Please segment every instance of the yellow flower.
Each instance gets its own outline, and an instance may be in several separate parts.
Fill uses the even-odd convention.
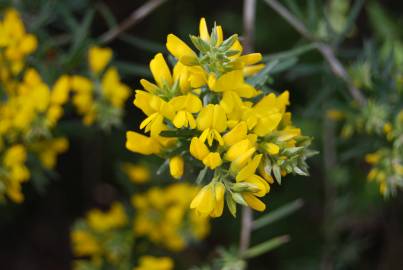
[[[203,160],[209,153],[209,149],[208,148],[199,138],[195,137],[193,137],[191,141],[189,150],[192,155],[193,156],[197,159],[199,160]]]
[[[61,153],[65,152],[68,148],[69,147],[69,143],[67,139],[62,137],[60,138],[55,138],[53,139],[40,142],[32,146],[34,151],[38,153],[39,157],[40,160],[43,166],[49,169],[53,169],[55,167],[57,159],[57,156]]]
[[[188,184],[176,183],[165,188],[153,187],[143,194],[137,194],[132,197],[132,203],[136,211],[133,227],[135,234],[139,236],[147,236],[152,242],[166,247],[174,251],[179,251],[186,247],[189,240],[194,239],[200,240],[206,236],[209,230],[209,226],[208,219],[195,216],[193,211],[190,211],[189,204],[198,191],[197,187]]]
[[[114,202],[108,212],[103,212],[97,209],[90,211],[87,215],[87,220],[90,227],[96,231],[100,232],[104,232],[111,229],[116,228],[122,227],[126,225],[128,221],[123,205],[120,203]]]
[[[167,39],[166,46],[169,52],[183,64],[185,65],[189,63],[192,63],[197,61],[197,57],[196,53],[181,40],[173,34],[168,34]]]
[[[338,121],[342,119],[343,119],[344,115],[345,114],[341,111],[334,109],[330,109],[326,111],[326,116],[327,118],[332,120],[334,121]]]
[[[123,171],[127,174],[130,180],[135,183],[144,183],[149,181],[150,179],[150,172],[149,168],[143,165],[137,165],[129,163],[124,163],[122,166]]]
[[[227,151],[225,155],[225,159],[232,162],[231,167],[231,171],[237,171],[241,168],[245,166],[245,165],[250,159],[252,157],[256,150],[256,148],[251,140],[247,138],[247,139],[242,140],[232,145]]]
[[[86,256],[92,256],[100,253],[101,249],[100,245],[96,240],[90,233],[83,230],[74,230],[71,232],[72,246],[73,252],[75,256],[79,257]]]
[[[175,114],[173,106],[159,97],[140,90],[136,90],[136,96],[134,101],[134,105],[141,109],[148,116],[140,125],[141,130],[144,128],[146,132],[150,132],[152,136],[160,135],[158,134],[165,129],[164,118],[171,120],[173,119]]]
[[[126,100],[129,96],[130,92],[130,88],[121,82],[117,69],[111,66],[105,73],[102,79],[102,88],[105,98],[109,100],[112,105],[117,108],[122,108]]]
[[[133,131],[128,131],[126,134],[126,148],[131,151],[142,154],[146,155],[157,154],[161,151],[161,148],[159,143],[158,140],[152,137],[148,137]]]
[[[208,80],[208,84],[210,89],[215,92],[224,92],[231,91],[235,93],[239,96],[245,98],[251,98],[257,95],[258,93],[254,87],[249,84],[245,83],[243,74],[241,70],[235,70],[224,74],[217,79],[214,74],[210,74]]]
[[[211,152],[207,154],[208,155],[204,157],[202,161],[204,165],[208,167],[213,170],[220,166],[222,164],[222,160],[220,154],[217,152]]]
[[[141,256],[139,260],[139,266],[133,268],[133,270],[172,270],[174,266],[173,260],[171,258],[167,257],[159,257],[145,256]]]
[[[196,122],[192,114],[200,111],[202,107],[202,102],[196,95],[188,93],[190,94],[175,97],[169,102],[177,112],[173,120],[173,124],[178,128],[189,127],[193,130],[196,126]]]
[[[247,204],[248,204],[248,206],[257,211],[261,212],[265,210],[266,209],[266,205],[260,200],[257,198],[252,194],[248,192],[244,192],[242,195],[242,196]]]
[[[203,142],[207,140],[208,144],[211,146],[214,139],[218,141],[221,146],[224,142],[220,133],[224,132],[227,128],[227,120],[225,112],[221,106],[217,105],[209,104],[201,110],[197,118],[197,128],[202,131],[200,138]]]
[[[261,177],[260,176],[255,174],[255,172],[261,162],[262,154],[259,154],[254,157],[250,162],[237,173],[236,177],[236,181],[239,182],[246,182],[252,185],[256,188],[256,191],[252,192],[251,193],[256,196],[261,197],[265,195],[269,192],[270,188],[269,184]]]
[[[169,164],[170,172],[171,176],[175,178],[175,179],[179,179],[182,177],[184,169],[184,161],[182,157],[178,155],[171,158],[170,157]]]
[[[106,66],[110,61],[112,57],[112,50],[108,48],[103,48],[95,46],[94,46],[89,49],[88,56],[88,60],[90,68],[91,71],[96,74],[100,73]]]
[[[231,146],[240,141],[247,138],[247,134],[248,130],[247,131],[247,126],[246,122],[243,121],[238,124],[230,131],[223,136],[223,139],[226,146]]]
[[[192,201],[190,207],[191,209],[195,209],[196,213],[201,216],[208,217],[206,216],[217,217],[221,216],[223,209],[223,202],[224,198],[225,190],[223,183],[219,182],[211,182],[211,183],[203,187]]]
[[[208,32],[208,29],[207,24],[205,18],[201,18],[199,25],[199,30],[200,38],[205,41],[209,43],[210,43],[210,36]],[[223,41],[223,34],[222,27],[219,25],[216,26],[217,40],[215,46],[216,47],[217,47],[221,45]]]
[[[366,162],[373,165],[377,163],[378,163],[381,158],[381,155],[377,152],[373,153],[371,153],[366,155],[365,158]]]
[[[271,143],[266,143],[265,146],[266,151],[271,155],[275,155],[279,153],[280,149],[280,148],[277,144]]]

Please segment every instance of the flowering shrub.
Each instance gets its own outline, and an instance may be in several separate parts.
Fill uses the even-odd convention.
[[[167,48],[177,61],[172,73],[161,53],[157,54],[149,64],[155,83],[143,79],[139,81],[145,90],[137,90],[134,104],[148,116],[139,126],[151,135],[145,136],[136,132],[128,131],[126,146],[131,151],[147,155],[156,154],[169,160],[170,174],[177,179],[182,177],[184,170],[184,160],[201,169],[196,182],[205,184],[189,205],[201,216],[218,217],[222,215],[225,200],[231,213],[236,216],[236,202],[262,212],[266,205],[259,199],[268,193],[274,177],[280,184],[282,176],[292,173],[308,175],[305,159],[313,153],[308,148],[311,140],[301,135],[301,131],[292,125],[290,112],[286,112],[286,107],[289,103],[289,94],[287,90],[280,95],[257,90],[253,84],[254,75],[264,68],[264,64],[258,64],[261,60],[261,54],[257,53],[242,55],[242,47],[236,34],[224,40],[221,26],[215,26],[209,35],[206,22],[203,17],[200,22],[200,36],[191,36],[192,43],[199,50],[198,55],[181,40],[173,34],[168,35]],[[244,79],[250,78],[249,82]]]
[[[58,137],[53,134],[54,129],[63,113],[63,105],[68,101],[68,80],[67,76],[61,76],[51,87],[44,82],[37,70],[26,65],[26,58],[37,49],[37,39],[34,35],[27,33],[17,11],[13,9],[7,9],[0,23],[1,27],[0,35],[1,61],[0,67],[1,75],[0,79],[1,87],[0,116],[1,120],[0,129],[0,158],[1,162],[0,173],[0,197],[3,201],[6,195],[12,202],[20,203],[25,199],[21,189],[22,183],[30,180],[29,158],[31,154],[45,169],[52,169],[55,165],[57,155],[67,150],[69,141],[63,137]]]
[[[164,247],[173,252],[179,252],[192,242],[199,241],[206,237],[209,232],[209,220],[199,216],[189,210],[189,203],[197,192],[197,187],[178,183],[162,188],[153,187],[143,194],[133,195],[132,200],[133,210],[126,210],[122,204],[115,202],[108,211],[104,212],[97,209],[91,210],[87,213],[85,219],[77,221],[71,233],[73,251],[77,259],[75,263],[75,269],[101,269],[105,267],[114,267],[114,269],[126,269],[131,265],[132,251],[139,243],[144,236],[156,246]],[[155,269],[172,269],[173,262],[168,258],[155,259],[145,255],[139,259],[140,265],[138,269],[146,267],[161,267]],[[134,209],[134,218],[132,215]]]

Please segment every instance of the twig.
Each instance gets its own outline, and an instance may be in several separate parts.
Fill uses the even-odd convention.
[[[347,85],[351,95],[358,104],[362,105],[366,104],[366,98],[362,94],[353,84],[351,79],[346,70],[342,64],[337,58],[332,47],[320,41],[312,35],[309,31],[305,26],[303,22],[298,19],[281,4],[276,0],[264,0],[267,4],[281,16],[298,32],[305,38],[313,42],[317,42],[317,48],[331,68],[333,74],[342,79]]]
[[[333,204],[336,196],[336,192],[334,187],[331,181],[330,175],[332,170],[336,167],[337,163],[337,157],[335,127],[335,123],[324,118],[322,132],[324,163],[325,172],[324,173],[324,209],[323,216],[325,228],[324,236],[325,246],[323,250],[321,265],[322,270],[333,270],[333,264],[331,248],[333,243],[333,238],[336,231],[330,226],[328,226],[332,215],[333,208],[334,208]]]
[[[243,12],[243,20],[244,32],[243,41],[244,49],[246,53],[251,53],[253,50],[254,34],[255,24],[256,4],[256,0],[246,0],[244,1]]]
[[[253,45],[255,24],[256,4],[256,0],[244,0],[243,16],[244,30],[244,44],[245,52],[251,52],[253,49]],[[244,206],[242,209],[242,213],[241,228],[239,250],[239,254],[241,255],[248,249],[250,242],[251,235],[253,223],[253,215],[252,210],[248,207]]]
[[[112,41],[118,37],[121,33],[125,31],[139,22],[152,12],[154,10],[168,0],[150,0],[148,1],[147,1],[141,6],[139,8],[132,12],[132,14],[117,26],[116,27],[111,29],[105,33],[100,37],[100,42],[104,43],[108,43]]]
[[[249,248],[251,235],[253,224],[253,214],[251,208],[244,206],[242,209],[241,231],[240,235],[239,254],[242,256],[243,253]]]

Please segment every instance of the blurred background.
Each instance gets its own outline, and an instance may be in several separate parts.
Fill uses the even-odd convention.
[[[288,216],[253,233],[252,243],[278,235],[290,235],[290,242],[269,253],[250,260],[248,269],[401,269],[403,260],[403,195],[399,191],[393,196],[383,197],[376,182],[367,182],[367,175],[372,165],[365,161],[365,155],[389,143],[376,132],[357,132],[356,118],[375,119],[375,115],[362,113],[363,106],[354,102],[344,81],[334,74],[328,63],[312,43],[299,33],[263,0],[257,0],[254,40],[254,51],[263,53],[264,62],[281,61],[269,79],[270,86],[278,91],[289,90],[294,121],[306,134],[314,138],[314,149],[321,152],[309,161],[310,177],[288,176],[280,186],[275,184],[266,199],[269,212],[292,202],[297,210]],[[135,129],[143,119],[142,113],[132,105],[133,91],[125,107],[122,126],[105,131],[80,125],[76,114],[72,113],[63,116],[68,124],[62,128],[69,137],[70,149],[59,157],[55,172],[50,181],[23,184],[24,204],[4,204],[0,206],[0,269],[21,270],[71,269],[73,257],[70,234],[74,222],[92,208],[107,209],[113,201],[127,199],[130,192],[117,171],[119,161],[136,162],[139,158],[125,149],[125,130]],[[319,39],[335,48],[335,54],[344,65],[354,85],[365,95],[387,107],[391,118],[402,108],[402,93],[389,96],[390,80],[402,73],[403,2],[388,0],[375,1],[319,0],[303,1],[285,0],[279,2],[289,9]],[[91,42],[99,42],[107,31],[127,18],[146,1],[101,1],[74,0],[64,1],[0,1],[0,8],[13,6],[20,10],[28,31],[37,34],[41,49],[36,54],[55,74],[63,70],[69,73],[81,67],[86,46]],[[186,40],[190,32],[196,35],[200,18],[204,16],[211,26],[215,21],[223,26],[224,34],[244,33],[243,18],[243,1],[209,1],[167,0],[117,37],[100,44],[114,49],[114,61],[124,82],[133,90],[140,88],[139,79],[150,78],[147,62],[158,52],[166,54],[165,43],[167,34],[173,33]],[[239,240],[239,221],[226,213],[224,218],[211,220],[211,233],[200,245],[171,255],[182,262],[174,269],[185,269],[190,265],[199,265],[215,256],[214,249],[220,246],[228,248]],[[393,50],[390,73],[378,76],[388,68],[382,58],[389,46]],[[72,51],[72,43],[79,43],[76,58],[64,62],[58,61]],[[160,160],[150,158],[148,162],[155,172]],[[340,112],[346,116],[341,121],[331,113]],[[349,126],[355,132],[345,136]]]

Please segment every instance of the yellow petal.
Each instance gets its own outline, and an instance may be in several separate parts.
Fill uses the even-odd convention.
[[[257,63],[262,60],[262,55],[259,53],[253,53],[249,54],[243,55],[238,58],[238,60],[242,61],[245,65],[252,65]]]
[[[90,68],[92,72],[96,73],[96,74],[103,70],[105,67],[109,62],[112,57],[112,50],[108,48],[102,48],[94,46],[89,49],[88,59]]]
[[[248,205],[250,207],[255,210],[260,211],[260,212],[265,210],[266,207],[264,203],[254,196],[252,194],[248,193],[243,193],[242,195],[244,199]]]
[[[255,172],[260,163],[261,159],[263,155],[262,154],[258,154],[260,155],[257,155],[243,168],[241,170],[237,175],[236,177],[236,181],[245,181],[250,177],[255,174]]]
[[[151,60],[150,65],[150,69],[154,78],[157,83],[159,87],[163,87],[165,85],[172,86],[173,82],[172,76],[168,66],[162,54],[160,53],[159,53]]]
[[[196,159],[201,160],[202,160],[208,155],[209,151],[207,147],[199,138],[195,137],[193,137],[190,144],[190,148],[189,150],[193,157],[194,156]]]
[[[168,50],[173,56],[179,60],[183,57],[194,59],[197,61],[197,56],[195,52],[189,47],[180,39],[174,35],[173,34],[169,34],[167,38],[167,41],[166,46]]]
[[[140,82],[144,89],[148,92],[152,94],[154,94],[158,88],[158,86],[152,83],[145,79],[141,79]]]
[[[182,157],[178,155],[171,158],[170,158],[169,162],[170,172],[171,176],[175,178],[175,179],[179,179],[182,177],[184,170],[184,161]]]
[[[128,131],[126,134],[126,148],[131,151],[142,154],[146,155],[157,154],[160,152],[160,146],[158,142],[154,139],[132,131]]]
[[[279,153],[280,147],[277,145],[273,143],[267,143],[265,146],[266,151],[271,155],[275,155]]]
[[[217,41],[216,46],[220,46],[222,44],[223,40],[223,31],[221,26],[219,24],[216,28],[217,34]]]
[[[210,37],[208,31],[207,24],[205,18],[201,18],[199,25],[199,28],[200,38],[205,41],[208,42],[210,41]]]
[[[217,152],[210,152],[203,160],[203,164],[213,170],[222,164],[222,161],[219,153]]]
[[[247,126],[246,122],[242,121],[243,122],[238,123],[233,129],[224,135],[223,139],[226,146],[230,146],[246,138],[247,132]]]

